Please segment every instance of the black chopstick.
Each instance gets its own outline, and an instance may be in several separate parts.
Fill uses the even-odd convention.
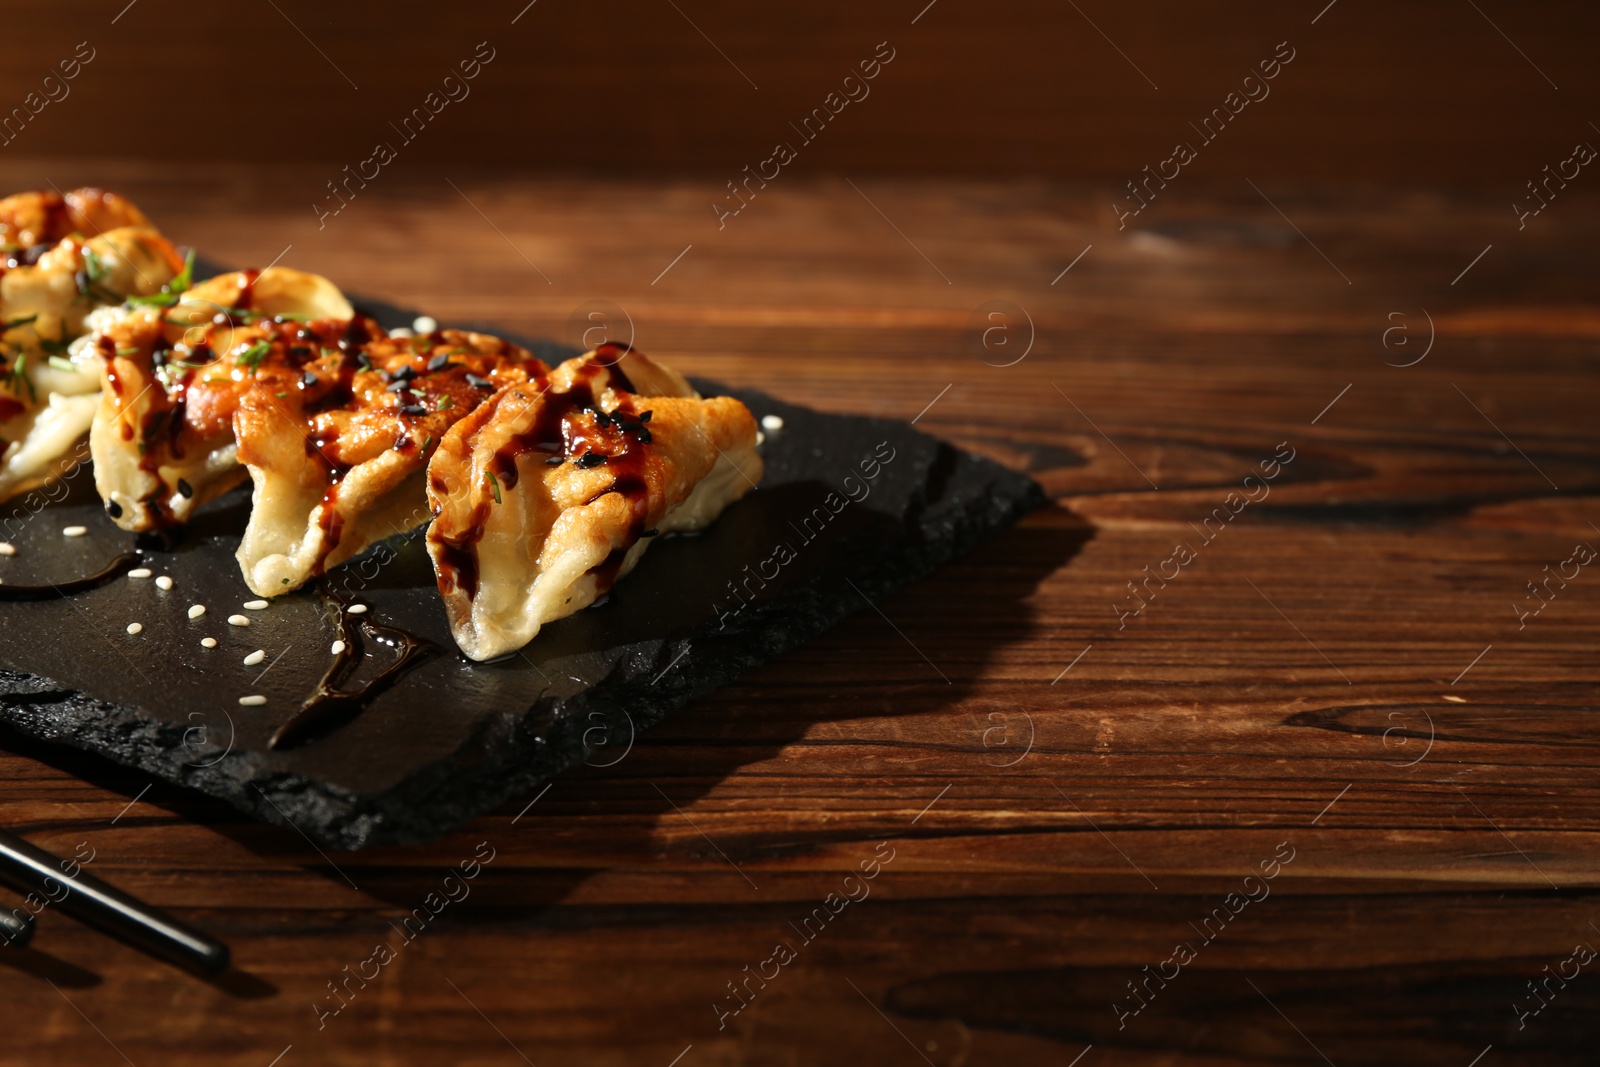
[[[0,912],[0,947],[19,948],[25,947],[32,938],[35,930],[35,923],[32,915],[25,908],[18,908],[8,912]]]
[[[4,830],[0,830],[0,881],[17,891],[42,897],[68,915],[117,938],[142,951],[175,964],[209,974],[221,973],[229,964],[228,946],[180,923],[79,868],[72,876],[65,872],[74,865]]]

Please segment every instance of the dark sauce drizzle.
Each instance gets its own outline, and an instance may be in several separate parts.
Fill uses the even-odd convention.
[[[633,518],[624,542],[593,570],[601,593],[613,585],[630,549],[645,533],[648,516],[648,484],[643,475],[644,445],[650,443],[649,412],[635,409],[635,387],[620,366],[596,360],[583,365],[568,391],[550,392],[545,377],[528,384],[540,390],[544,402],[530,428],[512,437],[493,457],[489,470],[508,493],[519,482],[518,458],[529,452],[551,452],[550,463],[570,456],[584,468],[606,464],[614,473],[613,484],[600,494],[619,493],[630,502]],[[461,534],[438,543],[438,566],[441,588],[452,586],[475,598],[479,586],[478,543],[483,538],[492,504],[485,502],[474,511],[473,520]],[[604,372],[609,375],[605,386],[624,394],[611,413],[601,410],[594,381]],[[594,435],[583,429],[573,430],[566,420],[587,410],[598,427]],[[609,345],[600,350],[603,355],[627,353],[627,345]],[[608,451],[616,440],[621,442],[620,450]],[[436,482],[434,491],[443,493],[446,488]]]
[[[267,745],[270,750],[286,750],[317,740],[349,723],[375,699],[418,663],[441,650],[433,643],[403,630],[378,623],[363,616],[352,617],[347,610],[348,605],[320,585],[319,594],[334,616],[340,639],[345,644],[312,693],[297,712],[274,732]],[[363,633],[377,643],[397,650],[398,658],[369,681],[351,692],[338,688],[359,665],[364,657]]]
[[[0,601],[38,601],[59,599],[105,586],[130,570],[142,558],[138,551],[130,551],[120,555],[100,571],[85,577],[58,583],[49,583],[42,585],[22,585],[0,584]]]

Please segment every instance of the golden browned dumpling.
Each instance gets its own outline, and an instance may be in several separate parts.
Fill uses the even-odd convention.
[[[153,295],[187,271],[177,251],[128,201],[98,190],[76,190],[63,196],[54,192],[23,193],[0,200],[0,239],[5,242],[3,267],[0,271],[0,501],[69,472],[83,456],[77,447],[93,418],[100,381],[99,359],[84,335],[122,316],[124,298]]]
[[[525,350],[495,337],[452,329],[415,337],[391,337],[369,319],[353,322],[345,345],[298,352],[292,340],[283,354],[268,357],[240,397],[234,420],[239,459],[254,480],[253,508],[237,555],[247,586],[262,596],[291,590],[380,540],[421,526],[429,519],[423,481],[428,458],[451,426],[501,389],[543,374],[549,369]]]
[[[69,236],[90,237],[121,227],[151,227],[150,220],[130,202],[116,194],[95,188],[80,188],[61,194],[52,190],[18,193],[0,200],[0,241],[9,249],[24,250],[43,244],[54,244]]]
[[[702,399],[679,374],[622,345],[608,345],[562,364],[545,378],[504,389],[446,433],[428,467],[428,498],[436,515],[426,537],[454,637],[469,658],[485,661],[522,647],[546,624],[588,606],[634,567],[656,534],[703,528],[759,481],[763,473],[754,418],[742,403],[732,398]]]
[[[237,463],[233,420],[240,398],[263,368],[299,349],[313,355],[328,347],[343,352],[354,312],[337,288],[325,278],[285,268],[224,274],[189,288],[169,306],[138,306],[119,315],[91,338],[105,379],[90,434],[96,484],[112,519],[127,530],[144,531],[185,523],[196,507],[244,480],[245,472]]]

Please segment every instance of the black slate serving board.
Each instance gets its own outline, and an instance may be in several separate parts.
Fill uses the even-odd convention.
[[[0,603],[0,720],[27,734],[87,750],[228,801],[257,818],[297,828],[324,846],[342,849],[434,839],[583,760],[605,766],[625,753],[633,737],[675,710],[970,549],[1014,522],[1044,498],[1036,483],[993,462],[958,451],[897,421],[819,413],[749,391],[698,380],[703,395],[736,395],[756,414],[785,420],[762,447],[767,469],[760,486],[699,536],[663,538],[605,602],[547,627],[522,652],[485,665],[460,657],[450,637],[420,532],[376,546],[323,579],[341,598],[370,605],[369,620],[406,629],[444,649],[414,667],[347,724],[302,747],[271,752],[266,741],[312,691],[328,666],[336,628],[324,597],[308,589],[277,598],[267,610],[250,612],[234,553],[250,507],[247,486],[209,504],[175,545],[142,545],[142,565],[174,580],[167,592],[148,579],[118,578],[106,586],[57,600]],[[60,488],[0,504],[0,534],[19,554],[0,558],[0,581],[11,585],[66,581],[95,571],[136,544],[103,515],[86,465]],[[370,640],[355,682],[372,677],[395,659],[392,650]],[[366,304],[386,326],[409,325],[411,313]],[[551,363],[577,353],[550,344],[533,345]],[[244,694],[266,695],[264,706],[239,706]],[[235,612],[253,618],[247,629],[227,625]],[[88,535],[67,539],[61,529],[85,525]],[[256,648],[266,651],[265,663],[242,665]],[[192,621],[186,610],[199,602],[208,613]]]

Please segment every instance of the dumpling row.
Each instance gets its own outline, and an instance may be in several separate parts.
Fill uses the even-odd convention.
[[[427,543],[453,634],[467,656],[484,661],[521,648],[547,623],[590,605],[632,569],[658,534],[703,528],[762,478],[755,420],[737,399],[700,397],[679,374],[625,346],[608,345],[551,369],[520,346],[480,333],[444,329],[420,336],[393,336],[354,308],[328,279],[285,268],[229,273],[194,285],[175,249],[130,205],[109,194],[83,190],[52,202],[46,193],[0,201],[0,238],[26,250],[0,280],[13,387],[0,392],[0,437],[8,441],[0,474],[0,500],[31,476],[43,481],[88,429],[95,481],[113,521],[134,532],[185,524],[199,506],[250,477],[253,507],[237,553],[245,583],[263,597],[293,590],[384,538],[429,524]],[[50,342],[68,346],[59,382],[26,356]],[[93,288],[79,293],[85,263],[97,263]],[[105,229],[101,237],[76,237],[85,226]],[[13,309],[29,310],[27,322],[11,322]],[[47,399],[14,384],[21,375]]]

